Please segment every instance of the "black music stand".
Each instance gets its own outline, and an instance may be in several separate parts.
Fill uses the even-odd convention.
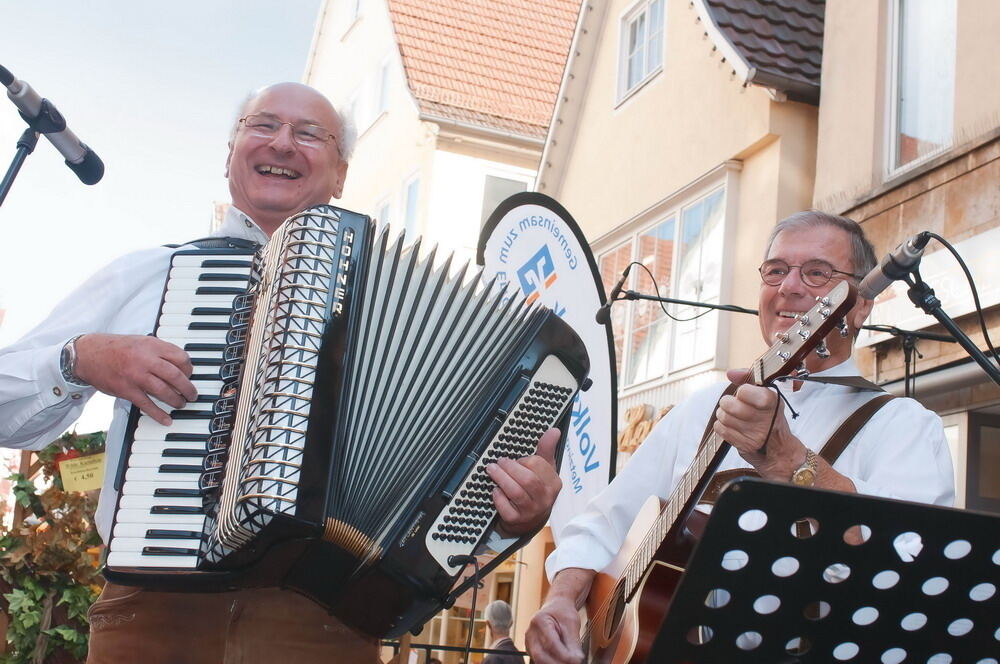
[[[685,573],[647,661],[655,664],[786,663],[994,663],[1000,662],[1000,517],[988,514],[836,492],[806,489],[754,479],[734,481],[720,497]],[[807,518],[810,528],[795,525]]]

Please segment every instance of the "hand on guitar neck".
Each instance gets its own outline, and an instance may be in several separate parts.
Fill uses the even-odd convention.
[[[730,370],[726,377],[733,383],[743,383],[733,395],[725,396],[720,400],[714,430],[717,435],[737,449],[742,458],[752,465],[764,479],[779,481],[789,481],[793,474],[805,461],[807,448],[790,430],[778,397],[774,389],[747,383],[748,374],[747,370]],[[836,490],[852,492],[856,490],[852,481],[836,471],[821,458],[817,458],[818,469],[815,486]]]

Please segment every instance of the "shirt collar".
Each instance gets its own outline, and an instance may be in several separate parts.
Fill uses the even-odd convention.
[[[223,222],[220,226],[211,236],[216,237],[234,237],[251,240],[260,244],[268,243],[268,237],[252,219],[234,205],[229,205],[226,211]]]

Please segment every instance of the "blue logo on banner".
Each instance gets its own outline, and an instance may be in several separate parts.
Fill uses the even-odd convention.
[[[522,266],[517,271],[518,279],[529,304],[535,301],[540,295],[541,291],[550,287],[556,281],[557,277],[553,260],[547,245],[542,245],[538,252]]]

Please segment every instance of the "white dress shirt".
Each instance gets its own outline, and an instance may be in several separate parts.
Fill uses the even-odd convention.
[[[717,384],[697,392],[672,410],[659,422],[614,481],[588,504],[586,511],[567,523],[558,546],[545,563],[550,578],[563,568],[576,567],[601,571],[617,553],[639,509],[651,494],[667,498],[694,458],[709,417],[727,384]],[[950,506],[954,501],[954,479],[951,458],[940,417],[910,398],[895,398],[880,409],[860,431],[834,464],[834,469],[851,479],[859,493]],[[806,381],[795,392],[788,381],[778,386],[800,417],[793,419],[787,405],[783,409],[792,434],[817,453],[839,426],[854,410],[880,393]],[[852,359],[814,376],[855,376],[859,373]],[[718,470],[751,467],[735,449],[729,449]]]
[[[104,267],[61,302],[45,320],[16,343],[0,351],[0,446],[25,449],[41,449],[54,440],[80,416],[85,403],[95,392],[94,388],[69,385],[60,374],[60,351],[67,341],[76,335],[88,333],[149,334],[154,328],[168,272],[170,257],[177,249],[157,247],[128,254]],[[107,542],[117,495],[113,485],[131,403],[117,398],[107,440],[105,475],[96,519],[99,533]],[[212,236],[249,239],[262,244],[267,242],[267,235],[241,211],[230,205],[223,224]]]

